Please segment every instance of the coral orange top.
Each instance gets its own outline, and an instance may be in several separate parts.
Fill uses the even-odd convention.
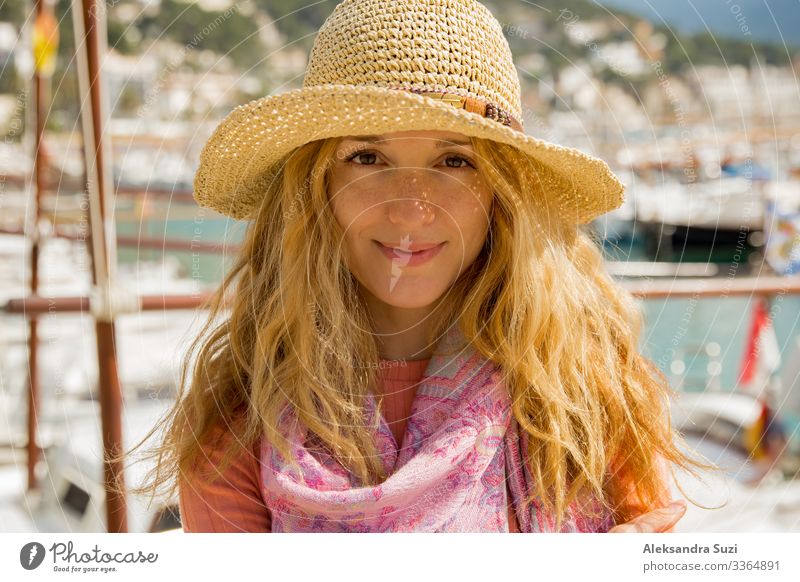
[[[198,478],[186,479],[183,475],[179,479],[179,505],[182,524],[184,532],[271,532],[270,514],[261,494],[259,458],[260,443],[256,442],[252,450],[247,450],[232,461],[223,474],[212,483],[205,482]],[[397,442],[401,442],[418,383],[430,360],[407,361],[405,366],[397,365],[397,361],[382,360],[378,370],[379,386],[384,396],[382,412]],[[220,463],[223,451],[236,433],[222,426],[217,428],[210,442],[214,442],[216,446],[205,450],[205,459],[215,467]],[[511,495],[507,491],[509,524],[510,532],[519,533],[519,528],[511,503]],[[206,470],[210,467],[206,465],[202,468]]]

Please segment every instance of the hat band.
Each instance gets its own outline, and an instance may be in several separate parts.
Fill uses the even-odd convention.
[[[477,98],[450,93],[443,91],[431,91],[419,88],[399,87],[390,87],[388,88],[404,90],[446,102],[457,108],[466,110],[501,123],[518,131],[524,133],[522,125],[515,117],[505,110],[492,103],[485,102]]]

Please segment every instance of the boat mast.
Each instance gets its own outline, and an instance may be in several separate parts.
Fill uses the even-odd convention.
[[[48,0],[34,0],[33,51],[34,55],[33,86],[33,106],[29,116],[33,132],[33,188],[27,215],[28,223],[25,230],[31,238],[30,269],[30,291],[32,295],[38,295],[39,279],[39,261],[41,249],[41,233],[40,229],[41,203],[45,186],[45,174],[48,162],[43,140],[50,89],[50,79],[54,66],[55,54],[58,41],[58,30],[53,11],[52,3]],[[38,370],[38,320],[34,317],[29,319],[28,350],[29,374],[27,433],[27,491],[38,489],[35,471],[41,452],[37,437],[40,393]]]
[[[72,8],[79,82],[80,106],[86,167],[93,282],[93,296],[90,305],[95,320],[99,373],[99,388],[104,454],[104,485],[106,493],[106,514],[109,533],[126,533],[128,529],[123,463],[118,457],[123,451],[121,418],[123,402],[117,364],[114,317],[120,302],[120,296],[114,285],[114,273],[116,265],[116,240],[112,209],[108,203],[112,190],[110,170],[110,148],[106,123],[108,116],[100,64],[107,51],[106,22],[106,6],[102,0],[72,0]]]

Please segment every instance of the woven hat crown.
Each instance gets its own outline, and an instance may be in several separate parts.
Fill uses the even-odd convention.
[[[338,5],[320,28],[312,48],[303,86],[308,87],[329,84],[364,85],[422,91],[439,91],[473,98],[493,105],[510,114],[522,127],[520,85],[509,46],[499,22],[485,6],[474,0],[346,0]]]

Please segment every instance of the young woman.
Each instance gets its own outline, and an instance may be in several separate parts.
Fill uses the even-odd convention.
[[[303,88],[240,106],[220,124],[204,149],[194,185],[199,204],[250,223],[240,255],[212,303],[209,322],[184,363],[184,391],[162,424],[165,431],[153,480],[137,490],[154,492],[167,482],[178,488],[184,531],[522,531],[670,531],[686,508],[670,506],[669,466],[706,466],[684,456],[669,421],[669,387],[664,375],[637,350],[642,318],[633,299],[606,274],[598,246],[581,226],[622,203],[622,186],[600,159],[526,135],[522,130],[520,85],[499,22],[478,2],[346,0],[333,11],[316,38]]]

